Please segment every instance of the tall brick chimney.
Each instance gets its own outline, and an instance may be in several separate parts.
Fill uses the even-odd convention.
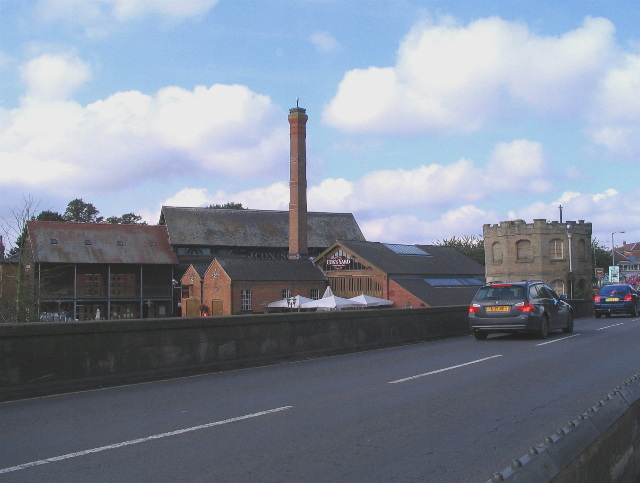
[[[297,107],[291,109],[288,118],[290,125],[290,193],[289,216],[289,250],[288,259],[300,259],[308,256],[307,211],[306,151],[306,124],[308,117],[305,109]]]

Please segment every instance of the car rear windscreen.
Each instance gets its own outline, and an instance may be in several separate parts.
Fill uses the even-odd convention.
[[[475,298],[481,300],[484,299],[519,299],[524,298],[524,287],[519,285],[495,285],[481,288]]]
[[[600,294],[605,295],[616,293],[629,293],[629,287],[625,286],[605,286],[600,290]]]

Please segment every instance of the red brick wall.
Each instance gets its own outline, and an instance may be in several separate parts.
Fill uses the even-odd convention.
[[[290,289],[293,296],[299,295],[310,298],[312,288],[317,288],[321,297],[326,287],[325,282],[321,281],[308,282],[292,281],[284,282],[237,282],[233,283],[233,314],[241,313],[241,290],[251,290],[252,300],[252,313],[260,312],[261,313],[266,311],[265,302],[270,303],[282,299],[283,290]]]
[[[202,304],[201,295],[201,277],[193,267],[194,266],[190,266],[184,274],[181,279],[181,286],[191,286],[191,297],[185,297],[181,295],[181,317],[187,317],[187,299],[198,299],[199,305]],[[191,280],[191,276],[193,276],[193,281]]]
[[[426,307],[430,306],[422,300],[415,296],[393,281],[389,281],[389,293],[387,298],[394,301],[394,307],[399,308],[403,308],[406,306],[407,302],[411,304],[411,307],[415,308],[422,307]]]

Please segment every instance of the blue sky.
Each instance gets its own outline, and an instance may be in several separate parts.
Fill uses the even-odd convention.
[[[62,211],[74,197],[94,204],[104,217],[133,212],[156,224],[161,205],[194,206],[235,201],[254,209],[288,209],[288,111],[297,101],[307,110],[309,210],[353,213],[368,240],[401,243],[430,243],[453,236],[481,236],[483,224],[513,219],[558,219],[561,204],[564,220],[592,221],[595,238],[609,246],[612,232],[624,230],[615,241],[640,241],[640,205],[637,179],[640,145],[640,10],[636,1],[523,1],[231,0],[0,0],[0,215],[6,220],[26,196],[33,196],[40,210]]]

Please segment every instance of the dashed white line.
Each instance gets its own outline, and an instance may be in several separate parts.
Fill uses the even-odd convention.
[[[54,462],[61,461],[123,447],[142,443],[153,440],[169,437],[222,425],[266,415],[286,410],[294,406],[285,406],[277,408],[223,420],[154,435],[99,447],[44,459],[18,465],[6,468],[0,469],[0,474],[9,473]]]
[[[625,324],[623,323],[617,323],[619,324],[614,324],[598,328],[597,331],[602,330],[609,328],[618,326],[623,325]]]
[[[545,342],[537,344],[535,345],[537,346],[541,346],[557,342],[565,340],[571,338],[576,337],[582,335],[578,333],[579,334],[576,334],[560,338]]]
[[[404,382],[418,378],[439,373],[451,370],[470,365],[478,363],[499,357],[502,357],[501,353],[500,355],[495,355],[488,357],[468,362],[445,368],[432,371],[425,373],[412,376],[392,381],[389,382],[389,384],[394,384]]]

